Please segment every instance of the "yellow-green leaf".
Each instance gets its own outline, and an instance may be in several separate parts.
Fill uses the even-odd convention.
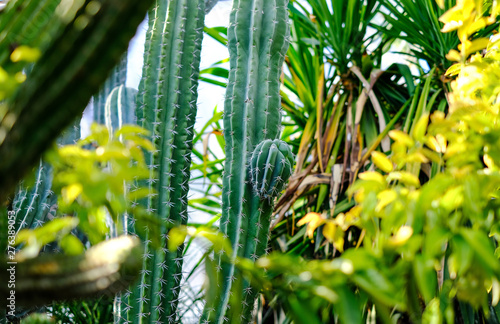
[[[450,61],[460,62],[462,58],[461,53],[454,49],[451,49],[446,55],[446,59]]]
[[[27,46],[23,45],[22,45],[20,46],[19,46],[12,52],[10,57],[12,62],[18,62],[23,61],[31,63],[37,61],[41,54],[40,50],[35,48],[31,48]]]
[[[398,195],[395,191],[391,189],[387,189],[387,190],[382,191],[379,193],[377,195],[378,202],[376,208],[375,206],[375,211],[379,212],[380,211],[395,200],[397,199]]]
[[[68,205],[69,205],[82,193],[83,189],[82,185],[79,183],[73,183],[63,188],[61,193],[62,195],[63,201]]]
[[[427,130],[428,121],[429,119],[429,115],[428,113],[424,113],[417,122],[413,130],[413,134],[412,135],[414,139],[422,143],[425,142],[425,134]]]
[[[336,225],[333,221],[329,220],[325,224],[323,228],[323,234],[328,241],[332,243],[333,243],[334,247],[341,252],[345,251],[344,250],[344,233],[342,229]]]
[[[386,182],[384,176],[379,173],[380,172],[370,171],[365,171],[367,172],[360,173],[358,176],[358,178],[362,180],[373,181],[379,182],[380,184],[385,185]]]
[[[168,234],[169,238],[168,243],[168,249],[172,252],[176,251],[179,246],[184,242],[187,235],[187,229],[184,227],[175,227],[170,230]]]
[[[83,245],[80,240],[76,237],[70,234],[65,236],[60,240],[58,244],[64,252],[65,254],[70,255],[77,255],[83,253],[85,249]]]
[[[311,212],[307,214],[297,223],[297,226],[301,226],[305,224],[307,224],[307,228],[306,232],[309,238],[312,238],[315,230],[325,222],[325,220],[320,213]]]
[[[403,227],[399,228],[395,235],[390,238],[390,243],[394,246],[400,246],[406,243],[410,238],[413,234],[413,228],[409,226],[401,226]]]
[[[373,151],[371,154],[373,163],[380,169],[385,172],[391,172],[393,169],[393,165],[392,163],[386,155],[382,153],[377,151]]]
[[[390,137],[390,138],[397,142],[399,142],[410,148],[414,146],[414,144],[415,144],[413,140],[409,135],[404,132],[400,130],[392,130],[388,133]]]
[[[446,72],[445,71],[446,76],[454,76],[459,74],[461,70],[462,66],[460,63],[456,63],[454,64],[448,68]]]
[[[488,46],[489,42],[489,38],[483,38],[478,38],[472,41],[468,41],[464,43],[459,45],[459,50],[463,46],[465,46],[465,56],[467,57],[471,54],[480,51],[484,49]]]
[[[408,172],[402,171],[394,171],[396,172],[391,172],[387,177],[387,181],[390,181],[397,180],[409,186],[420,187],[420,182],[418,178],[413,174]]]

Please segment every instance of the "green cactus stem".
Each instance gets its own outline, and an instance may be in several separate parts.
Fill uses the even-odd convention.
[[[3,104],[7,109],[0,122],[0,156],[7,157],[0,160],[0,201],[4,201],[28,170],[35,164],[43,152],[66,126],[84,109],[92,95],[97,92],[100,85],[126,49],[139,24],[143,19],[147,10],[151,4],[152,0],[137,1],[133,0],[88,0],[83,2],[82,10],[78,11],[61,34],[44,53],[33,69],[28,78],[18,90],[16,95]],[[95,10],[85,10],[92,1]]]
[[[93,120],[101,125],[106,123],[106,112],[107,101],[110,95],[115,88],[121,86],[125,86],[127,73],[127,52],[122,57],[118,65],[114,67],[110,75],[106,80],[100,90],[98,94],[93,96]],[[132,109],[126,112],[133,115],[135,109]],[[135,105],[135,99],[130,101],[130,103]],[[124,103],[126,101],[120,101]],[[125,123],[131,123],[130,121]],[[125,107],[128,108],[133,108],[131,107]]]
[[[187,199],[190,171],[193,131],[197,108],[197,91],[199,68],[204,22],[204,0],[160,0],[149,14],[149,26],[146,38],[143,77],[140,83],[137,101],[137,120],[140,125],[150,131],[152,141],[158,150],[146,155],[146,161],[151,171],[151,176],[146,185],[150,190],[149,198],[138,202],[148,210],[157,214],[162,222],[162,250],[151,249],[146,238],[146,247],[144,255],[144,264],[139,284],[120,296],[116,305],[119,323],[170,323],[178,321],[177,307],[182,276],[182,246],[176,251],[169,251],[167,247],[168,231],[171,227],[187,223]]]
[[[205,13],[208,14],[218,2],[220,0],[205,0]]]
[[[122,236],[93,246],[82,255],[71,256],[56,254],[45,254],[33,259],[16,262],[18,263],[2,261],[2,270],[0,274],[1,282],[8,283],[11,272],[15,272],[15,300],[16,306],[26,306],[47,305],[54,301],[81,298],[94,297],[100,295],[112,296],[127,287],[137,278],[141,265],[142,245],[139,239],[132,236]],[[8,285],[1,285],[0,290],[0,298],[5,301],[11,294]],[[2,302],[2,307],[7,306]]]
[[[223,208],[220,226],[223,235],[229,238],[233,251],[232,257],[251,257],[255,259],[264,252],[267,245],[272,204],[271,199],[261,199],[251,183],[250,160],[253,151],[261,142],[278,138],[280,130],[281,118],[279,89],[281,71],[288,44],[288,16],[286,0],[260,0],[252,1],[234,0],[228,32],[228,44],[230,55],[230,70],[224,110],[224,135],[226,143],[226,160],[223,181]],[[221,323],[225,321],[233,322],[250,321],[249,315],[238,312],[227,313],[230,294],[239,308],[242,302],[253,305],[253,301],[243,298],[244,291],[248,296],[248,282],[233,288],[232,281],[240,282],[234,266],[218,260],[220,272],[221,290],[213,305],[206,305],[201,322]]]
[[[292,173],[292,169],[294,160],[290,147],[286,142],[279,140],[265,140],[258,145],[252,154],[250,166],[251,182],[255,194],[262,199],[273,199],[282,191],[286,182]]]
[[[104,108],[104,114],[98,113],[97,116],[104,119],[104,123],[109,131],[110,136],[126,124],[135,124],[135,108],[136,104],[137,90],[132,88],[126,87],[123,83],[122,85],[117,86],[108,94]],[[131,218],[125,213],[119,216],[118,220],[111,229],[111,237],[115,237],[122,234],[126,234],[129,220]],[[106,85],[111,84],[110,79],[114,78],[119,79],[120,70],[116,67],[110,77],[105,83]],[[101,89],[99,96],[106,90],[106,86]],[[97,108],[94,104],[94,118],[96,118],[95,109]],[[125,188],[125,192],[130,189],[124,184]],[[114,222],[111,218],[109,222]],[[126,73],[121,75],[125,77]],[[124,78],[122,81],[125,82]]]
[[[12,210],[16,213],[16,232],[24,228],[34,228],[40,226],[46,221],[50,214],[54,214],[57,204],[57,196],[51,191],[52,177],[52,167],[47,163],[40,159],[40,163],[36,172],[33,186],[30,188],[26,188],[21,184],[13,201],[13,206]]]
[[[108,96],[105,106],[104,122],[109,131],[110,134],[112,134],[124,125],[127,124],[131,124],[135,123],[135,103],[137,94],[137,90],[132,88],[126,87],[122,84],[122,85],[115,87]]]

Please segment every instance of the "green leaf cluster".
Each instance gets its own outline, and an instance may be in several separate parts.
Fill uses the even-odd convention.
[[[111,135],[105,126],[93,124],[90,135],[73,145],[66,145],[53,149],[46,153],[46,160],[54,166],[54,177],[52,190],[58,195],[58,217],[38,228],[21,230],[17,236],[15,244],[24,244],[18,255],[19,258],[30,258],[36,256],[42,247],[56,240],[66,254],[78,254],[84,252],[84,247],[78,238],[70,232],[77,227],[87,237],[91,244],[95,244],[109,237],[110,228],[113,223],[120,227],[125,225],[120,222],[119,216],[125,213],[132,214],[141,222],[151,218],[145,210],[138,206],[132,206],[130,202],[147,196],[149,192],[146,188],[129,189],[137,180],[149,178],[150,173],[145,164],[143,150],[151,151],[154,145],[145,138],[147,131],[137,126],[127,124]]]

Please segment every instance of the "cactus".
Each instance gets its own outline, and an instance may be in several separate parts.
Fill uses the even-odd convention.
[[[260,0],[252,1],[234,0],[228,32],[228,44],[230,55],[230,70],[224,110],[224,136],[226,143],[226,158],[223,181],[223,207],[220,228],[224,236],[229,238],[232,248],[231,258],[242,257],[255,259],[264,253],[268,242],[269,225],[273,204],[272,197],[279,188],[267,187],[268,183],[259,189],[260,172],[255,170],[259,165],[259,152],[266,147],[266,151],[273,147],[271,151],[261,153],[261,157],[270,153],[277,155],[279,151],[285,158],[285,164],[293,164],[288,149],[282,149],[283,144],[277,142],[280,149],[276,150],[271,142],[263,141],[278,139],[281,119],[279,90],[281,70],[288,45],[287,37],[289,32],[287,5],[287,0]],[[226,320],[232,323],[251,320],[250,315],[256,295],[251,289],[248,282],[232,286],[233,281],[241,282],[233,264],[223,263],[219,258],[217,267],[220,271],[221,290],[213,304],[206,305],[201,321],[219,323]],[[251,156],[257,146],[253,176],[257,182],[251,184]],[[280,170],[280,165],[267,167],[269,178],[276,183],[278,178],[272,179],[271,168]],[[231,312],[227,312],[230,294],[234,300]],[[283,176],[290,173],[288,167],[282,168]],[[242,303],[244,308],[242,312],[237,312]],[[267,171],[264,165],[263,174]],[[284,177],[280,181],[287,182]]]
[[[110,136],[116,131],[126,124],[133,124],[135,117],[135,104],[137,93],[136,89],[125,87],[123,78],[123,84],[116,87],[108,94],[104,108],[104,115],[100,112],[96,114],[96,108],[101,110],[101,107],[96,107],[94,104],[94,117],[104,118],[104,122],[109,132]],[[115,237],[122,234],[126,234],[129,221],[130,219],[126,212],[125,214],[119,216],[118,222],[113,225],[111,231],[111,236]],[[110,79],[116,79],[119,74],[124,75],[120,69],[116,67],[111,75],[108,79],[105,84],[111,83]],[[101,90],[99,95],[103,95],[106,90],[106,86]],[[110,216],[109,222],[112,223],[113,221]],[[125,187],[125,192],[129,190],[129,188]],[[120,142],[122,139],[120,136]]]
[[[47,218],[49,213],[54,209],[57,204],[57,198],[51,190],[52,174],[52,169],[50,165],[40,160],[40,163],[35,175],[35,181],[32,188],[26,188],[21,184],[13,201],[12,209],[16,214],[16,232],[24,228],[32,228],[37,227],[43,224]]]
[[[124,86],[126,82],[127,70],[127,57],[126,53],[122,57],[118,65],[114,67],[111,74],[106,80],[104,84],[101,88],[98,94],[93,96],[93,120],[98,123],[107,125],[106,120],[106,108],[109,97],[113,90],[122,85]],[[135,99],[131,100],[122,101],[120,102],[127,103],[125,102],[135,103]],[[131,108],[126,112],[133,114],[135,109]],[[132,123],[132,121],[129,121],[125,123]]]
[[[292,168],[294,161],[290,147],[287,143],[280,140],[263,140],[255,149],[252,154],[250,165],[251,183],[254,189],[254,193],[262,199],[271,199],[276,197],[283,189],[286,181],[290,176],[292,172]]]
[[[151,132],[151,139],[158,150],[146,155],[146,161],[151,171],[151,178],[147,183],[150,189],[149,198],[138,202],[150,211],[156,213],[162,221],[162,250],[155,250],[150,247],[146,237],[146,249],[144,255],[144,264],[139,284],[118,298],[115,311],[116,323],[154,323],[169,323],[177,321],[177,307],[182,276],[182,246],[176,251],[167,250],[168,230],[173,226],[187,223],[187,199],[190,170],[193,130],[196,114],[197,89],[204,20],[204,0],[162,0],[149,12],[149,26],[146,41],[143,74],[137,99],[137,122]]]
[[[205,0],[205,13],[208,14],[218,2],[220,0]]]
[[[127,47],[129,39],[133,36],[137,27],[142,20],[152,0],[139,1],[129,0],[87,0],[82,3],[82,8],[69,21],[67,26],[46,50],[16,94],[5,102],[7,109],[0,122],[0,155],[8,158],[0,159],[0,202],[4,200],[12,191],[16,184],[37,161],[42,153],[65,127],[84,109],[88,102]],[[99,10],[91,10],[87,7],[92,2],[92,8]]]
[[[114,88],[107,97],[104,112],[104,122],[110,133],[111,134],[126,124],[133,124],[135,117],[134,113],[135,111],[135,102],[137,94],[137,90],[132,88],[126,87],[123,84]]]

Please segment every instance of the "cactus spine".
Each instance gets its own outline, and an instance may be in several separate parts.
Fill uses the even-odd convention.
[[[288,45],[289,28],[288,23],[287,0],[258,0],[252,1],[234,0],[228,32],[228,44],[230,55],[230,70],[224,110],[224,135],[226,143],[226,160],[223,181],[223,208],[220,226],[222,233],[230,240],[233,251],[232,257],[245,257],[255,259],[264,253],[268,242],[269,224],[273,205],[272,196],[262,200],[251,181],[250,159],[254,150],[262,141],[278,139],[280,128],[281,118],[279,90],[281,70]],[[245,281],[242,285],[232,285],[238,276],[234,266],[218,260],[222,285],[219,297],[213,305],[206,305],[201,322],[221,323],[226,320],[232,323],[251,321],[250,315],[256,295]],[[236,302],[231,305],[231,312],[227,312],[230,294]],[[243,312],[237,310],[243,302]]]
[[[144,256],[144,265],[138,285],[121,296],[116,322],[153,323],[171,323],[177,321],[177,307],[182,276],[182,246],[176,251],[171,252],[167,248],[168,230],[173,226],[187,223],[187,199],[190,171],[193,131],[196,114],[197,91],[199,68],[204,22],[204,0],[159,0],[149,14],[149,25],[147,37],[143,73],[137,100],[137,119],[139,124],[151,132],[151,139],[157,148],[155,152],[146,155],[146,161],[151,171],[151,177],[148,183],[150,190],[149,198],[139,202],[149,210],[159,215],[162,223],[162,248],[159,252],[146,245]]]

